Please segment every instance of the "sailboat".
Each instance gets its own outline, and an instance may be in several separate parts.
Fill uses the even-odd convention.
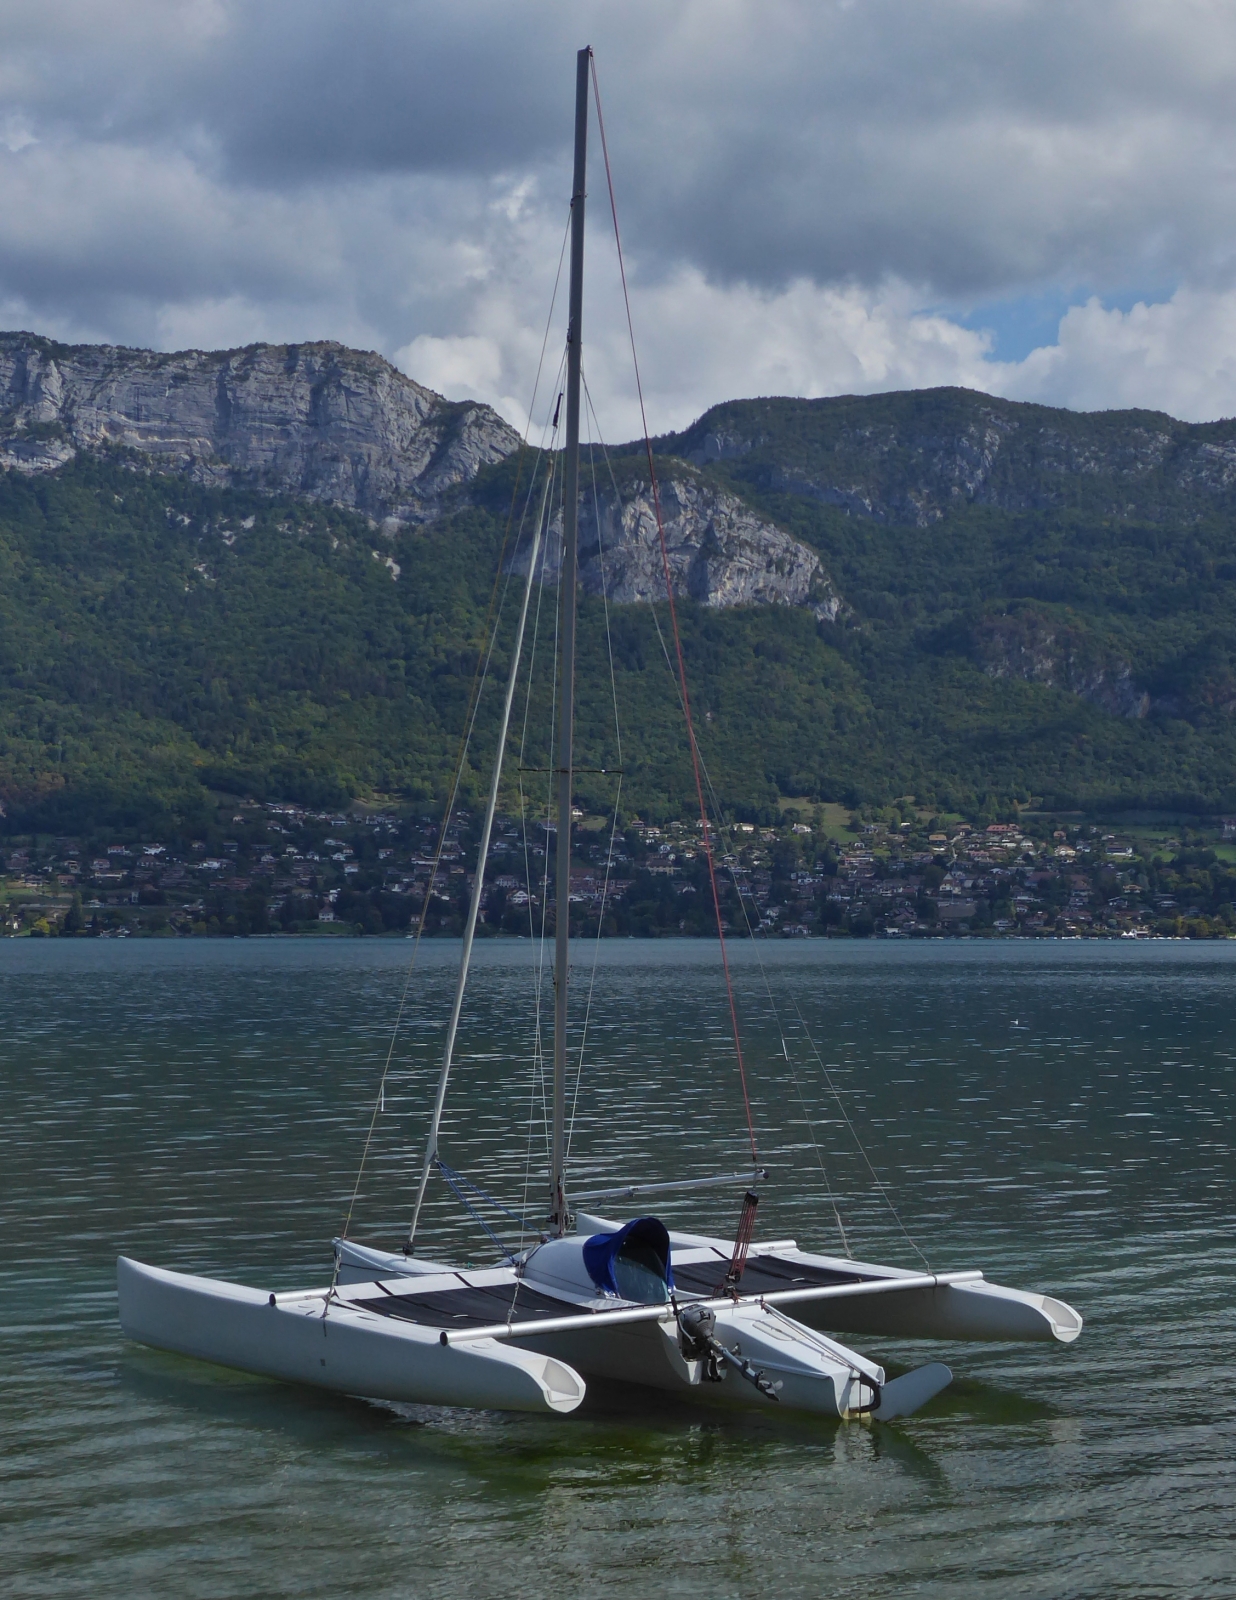
[[[989,1283],[980,1270],[917,1271],[800,1250],[794,1240],[760,1241],[754,1234],[763,1168],[750,1171],[702,1181],[733,1186],[744,1194],[735,1239],[672,1231],[653,1213],[611,1217],[573,1207],[567,1184],[566,1111],[575,660],[585,189],[592,51],[577,54],[559,605],[553,1065],[546,1209],[536,1242],[490,1268],[472,1269],[417,1254],[415,1236],[428,1184],[446,1169],[437,1143],[480,905],[518,665],[538,551],[531,551],[445,1045],[411,1230],[402,1251],[384,1251],[338,1237],[328,1284],[285,1293],[175,1272],[122,1257],[118,1263],[119,1316],[124,1332],[135,1341],[261,1375],[376,1400],[558,1414],[576,1411],[594,1380],[704,1404],[885,1420],[914,1413],[952,1380],[948,1367],[934,1361],[888,1381],[882,1367],[835,1337],[855,1333],[934,1340],[1076,1340],[1083,1324],[1077,1312],[1059,1299]],[[578,1195],[575,1203],[635,1202],[680,1185],[667,1180]],[[710,851],[707,816],[700,796],[704,847]],[[694,755],[684,672],[681,693]]]

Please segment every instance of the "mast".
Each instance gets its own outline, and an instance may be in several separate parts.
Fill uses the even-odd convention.
[[[563,515],[563,547],[560,571],[560,639],[561,643],[558,746],[556,766],[557,788],[556,905],[554,981],[555,990],[551,1132],[550,1209],[548,1231],[553,1237],[564,1232],[568,1222],[565,1180],[566,1060],[568,1001],[571,832],[579,475],[579,433],[581,376],[584,228],[590,47],[577,53],[573,188],[572,192]]]

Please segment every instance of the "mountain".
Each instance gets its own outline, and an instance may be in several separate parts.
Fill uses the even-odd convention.
[[[966,506],[988,506],[1012,513],[1079,508],[1103,516],[1154,520],[1231,506],[1236,495],[1236,421],[1191,426],[1155,412],[1129,411],[1086,414],[999,399],[954,387],[868,397],[736,401],[714,407],[687,431],[658,440],[660,450],[701,466],[729,462],[734,480],[765,491],[791,493],[875,522],[927,528]]]
[[[96,456],[131,451],[156,470],[177,473],[203,486],[251,488],[361,511],[381,524],[385,536],[401,525],[424,523],[442,514],[453,492],[519,449],[520,438],[489,406],[449,402],[406,377],[383,358],[328,342],[173,354],[115,347],[64,346],[31,334],[0,334],[0,467],[35,475],[59,470],[83,452]],[[832,603],[817,555],[728,495],[680,475],[667,484],[666,512],[676,592],[714,606],[774,601],[800,605],[821,594]],[[621,601],[647,600],[662,593],[664,579],[647,481],[617,502],[608,482],[581,507],[585,538],[599,504],[602,521],[584,555],[584,586],[599,594],[604,544],[612,557],[611,597]]]
[[[325,344],[172,355],[56,344],[15,333],[0,338],[0,790],[11,827],[188,826],[215,791],[336,803],[378,791],[427,802],[442,792],[464,721],[497,573],[521,569],[520,524],[550,465],[484,406],[446,403],[376,357]],[[656,445],[667,541],[704,757],[724,804],[749,818],[774,814],[788,795],[875,805],[901,798],[989,817],[1034,799],[1052,807],[1236,810],[1236,423],[1189,425],[1147,411],[1084,415],[945,389],[860,398],[731,401]],[[631,445],[585,469],[581,502],[580,767],[613,768],[611,661],[622,720],[623,801],[648,815],[686,807],[692,788],[654,607],[664,577],[643,447]],[[552,622],[541,618],[529,725],[547,719]],[[483,784],[494,695],[482,697],[465,793]],[[582,772],[579,800],[600,810],[613,798],[610,778]],[[510,618],[501,616],[494,663],[501,672]],[[522,767],[549,766],[548,752],[524,748]]]
[[[1182,789],[1198,782],[1192,762],[1206,752],[1211,794],[1232,786],[1226,745],[1236,701],[1236,421],[1194,425],[1145,411],[1080,414],[944,389],[855,399],[743,401],[716,407],[685,433],[658,441],[816,549],[877,653],[910,651],[928,677],[961,660],[1015,693],[1018,682],[1060,694],[1037,700],[1045,719],[1079,699],[1113,717],[1145,723],[1144,753],[1165,736],[1180,746]],[[1131,751],[1103,779],[1110,792],[1139,790],[1144,759]],[[1102,725],[1077,737],[1119,742],[1126,736]],[[1095,776],[1077,774],[1066,792],[1094,793]],[[1030,781],[1038,793],[1053,787],[1041,767]]]
[[[377,354],[353,351],[331,341],[285,346],[258,344],[234,351],[161,353],[107,346],[67,346],[26,333],[0,334],[0,466],[28,473],[58,470],[82,451],[132,450],[158,468],[213,487],[253,487],[357,509],[376,519],[419,522],[438,513],[445,493],[518,447],[519,437],[490,407],[471,402],[451,403],[409,379]]]

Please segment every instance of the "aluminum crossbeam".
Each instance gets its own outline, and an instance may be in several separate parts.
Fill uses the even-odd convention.
[[[855,1284],[817,1286],[805,1289],[774,1291],[762,1295],[687,1300],[682,1303],[720,1311],[787,1305],[796,1303],[965,1284],[982,1280],[983,1272],[972,1270],[863,1281]],[[674,1322],[677,1314],[673,1304],[662,1304],[482,1326],[478,1328],[440,1331],[440,1344],[457,1345],[488,1339],[521,1339],[542,1334],[657,1321]]]

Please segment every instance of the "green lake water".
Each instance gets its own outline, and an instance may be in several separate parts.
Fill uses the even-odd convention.
[[[352,1186],[411,946],[405,941],[0,942],[0,1159],[6,1303],[0,1360],[0,1568],[8,1596],[702,1596],[989,1597],[1236,1596],[1236,1180],[1236,948],[1227,945],[772,943],[733,956],[762,1158],[772,1169],[759,1232],[839,1252],[838,1212],[856,1256],[910,1266],[980,1267],[994,1280],[1058,1294],[1083,1312],[1087,1328],[1074,1346],[916,1345],[853,1337],[857,1349],[892,1366],[944,1358],[957,1381],[917,1417],[892,1425],[832,1424],[773,1414],[742,1418],[604,1396],[567,1420],[387,1407],[266,1382],[130,1345],[115,1322],[116,1254],[278,1289],[321,1283]],[[737,1170],[746,1156],[744,1123],[715,951],[705,943],[620,941],[578,951],[574,993],[592,1000],[571,1147],[575,1186]],[[534,1051],[536,948],[505,940],[478,949],[443,1154],[515,1210],[543,1204],[544,1137]],[[358,1239],[395,1248],[405,1225],[458,947],[423,947],[351,1230]],[[495,1252],[449,1193],[435,1189],[423,1246],[480,1264]],[[739,1194],[704,1190],[656,1206],[669,1224],[731,1234]]]

